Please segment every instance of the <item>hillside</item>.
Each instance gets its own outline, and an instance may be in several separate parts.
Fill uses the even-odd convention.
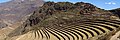
[[[8,2],[5,2],[5,3],[0,3],[0,30],[3,26],[6,27],[6,26],[4,26],[5,25],[11,26],[12,24],[15,24],[18,23],[18,22],[21,23],[21,21],[25,19],[25,17],[31,13],[38,8],[39,6],[42,6],[43,2],[42,0],[12,0]],[[4,24],[4,25],[1,25]],[[1,23],[3,23],[1,24]],[[23,18],[24,18],[24,19]]]
[[[43,3],[43,0],[11,0],[11,1],[3,3],[0,3],[0,40],[4,40],[4,39],[6,36],[7,35],[12,31],[21,25],[22,25],[22,24],[32,13],[34,11],[39,7],[43,5],[44,1]]]
[[[75,4],[68,2],[60,2],[56,3],[52,2],[45,2],[43,6],[36,10],[37,11],[31,12],[33,13],[21,26],[17,28],[8,35],[7,34],[6,40],[34,40],[32,39],[37,40],[55,40],[59,39],[64,40],[72,40],[70,39],[77,40],[89,40],[87,39],[92,40],[111,40],[111,35],[112,37],[114,33],[115,34],[118,30],[119,32],[120,25],[119,27],[120,20],[118,15],[113,13],[113,11],[105,10],[98,8],[95,6],[89,3],[79,2],[75,3]],[[95,25],[96,29],[92,30],[89,29],[94,29],[89,27],[94,27]],[[79,32],[77,31],[81,31],[81,33]],[[116,38],[119,36],[115,37]],[[94,24],[95,23],[97,24]],[[117,25],[114,25],[115,24]],[[98,27],[100,28],[97,28]]]
[[[120,18],[120,8],[116,8],[118,9],[108,10],[111,12],[115,14],[119,15]]]

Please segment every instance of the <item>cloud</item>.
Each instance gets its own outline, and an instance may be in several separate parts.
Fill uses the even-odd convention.
[[[114,2],[106,2],[105,4],[113,5],[117,4]]]

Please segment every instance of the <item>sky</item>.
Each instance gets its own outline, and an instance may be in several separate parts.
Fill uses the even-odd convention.
[[[90,3],[100,8],[108,10],[119,8],[120,8],[120,0],[46,0],[44,1],[48,1],[61,2],[73,2],[74,3],[79,2],[83,2]],[[9,1],[11,0],[0,0],[0,3],[3,3]]]
[[[9,1],[11,0],[0,0],[0,3],[3,3]]]
[[[44,1],[48,1],[61,2],[73,2],[74,3],[79,2],[83,2],[90,3],[100,8],[108,10],[119,8],[120,8],[120,0],[46,0]]]

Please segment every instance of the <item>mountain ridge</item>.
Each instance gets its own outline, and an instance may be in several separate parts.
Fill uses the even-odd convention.
[[[35,10],[40,6],[42,6],[43,2],[44,4],[43,0],[32,0],[34,1],[30,0],[11,0],[11,1],[3,3],[0,4],[0,20],[6,21],[8,24],[6,24],[7,25],[11,26],[9,24],[13,24],[18,23],[16,22],[23,21],[21,19],[28,15]],[[1,22],[2,24],[2,21]],[[3,23],[4,23],[4,22],[3,21]],[[1,24],[1,26],[2,26],[2,25]]]

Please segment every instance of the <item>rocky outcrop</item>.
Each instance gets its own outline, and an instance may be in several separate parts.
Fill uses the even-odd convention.
[[[0,22],[0,29],[8,26],[8,25],[2,22]]]

